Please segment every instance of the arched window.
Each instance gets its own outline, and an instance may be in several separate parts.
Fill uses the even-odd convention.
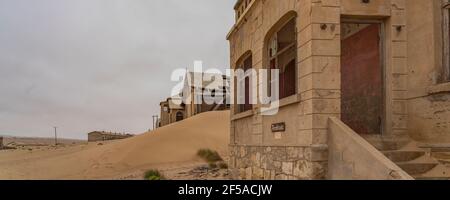
[[[243,104],[238,104],[237,108],[237,112],[239,113],[241,112],[245,112],[253,109],[253,105],[251,104],[250,93],[251,95],[250,81],[251,81],[250,77],[246,76],[245,79],[245,103]],[[243,69],[245,73],[249,71],[248,70],[252,69],[253,65],[252,57],[252,53],[250,52],[246,52],[237,63],[236,68],[237,69]]]
[[[296,15],[291,13],[290,13],[277,23],[271,31],[270,30],[266,42],[267,53],[266,55],[268,58],[268,64],[270,69],[279,69],[279,95],[280,99],[282,99],[296,94],[297,82],[297,44],[296,21]]]
[[[176,113],[176,121],[178,122],[183,120],[184,118],[184,114],[180,111]]]

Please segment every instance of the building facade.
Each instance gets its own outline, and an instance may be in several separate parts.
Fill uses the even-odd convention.
[[[159,123],[159,127],[162,127],[168,125],[172,123],[181,121],[185,119],[186,117],[184,104],[178,105],[180,104],[176,104],[172,101],[173,99],[174,98],[169,98],[165,101],[160,103],[161,111]]]
[[[229,98],[229,78],[226,76],[217,74],[205,73],[187,72],[184,80],[183,97],[185,100],[189,99],[188,103],[185,106],[186,117],[190,117],[204,112],[221,110],[225,110],[229,109],[229,105],[226,98]],[[208,94],[215,94],[212,96],[220,96],[224,101],[219,103],[209,104],[205,100],[209,98],[215,98],[207,95]],[[220,77],[220,81],[215,81],[216,77]]]
[[[99,131],[95,131],[93,132],[88,133],[88,142],[96,142],[103,141],[116,140],[129,138],[134,136],[130,134],[113,133],[111,132]]]
[[[414,141],[427,144],[450,143],[450,101],[449,13],[447,0],[371,0],[365,1],[343,0],[238,0],[235,6],[236,21],[227,37],[230,43],[231,69],[280,69],[280,88],[279,113],[271,116],[262,115],[260,110],[266,106],[260,103],[250,105],[249,101],[242,105],[231,105],[230,167],[235,177],[243,179],[324,179],[333,177],[333,171],[340,167],[336,162],[348,159],[355,163],[347,171],[350,175],[342,178],[364,178],[361,174],[357,175],[354,166],[367,164],[356,154],[344,157],[347,148],[333,142],[342,140],[336,136],[343,131],[350,139],[346,141],[371,154],[383,167],[398,170],[398,177],[408,177],[403,170],[381,158],[371,147],[366,146],[353,133],[365,138],[374,138],[383,142]],[[259,86],[251,88],[245,83],[249,91],[258,91]],[[251,92],[245,92],[246,100]],[[375,146],[375,142],[366,139]],[[388,173],[387,177],[394,178]]]
[[[201,73],[187,72],[184,80],[183,87],[180,92],[179,96],[170,98],[160,103],[161,111],[159,123],[159,128],[194,116],[201,113],[212,111],[225,110],[229,110],[229,104],[227,100],[229,97],[229,77],[218,74],[206,73]],[[214,101],[216,97],[220,97],[223,101],[218,102]],[[219,80],[215,82],[215,78],[219,78]],[[209,100],[214,103],[209,103]]]

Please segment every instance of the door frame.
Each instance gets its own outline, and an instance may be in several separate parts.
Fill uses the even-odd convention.
[[[341,24],[351,23],[370,24],[378,24],[380,27],[380,33],[379,31],[380,38],[379,45],[380,49],[379,50],[381,70],[382,86],[381,84],[382,92],[382,118],[380,124],[381,133],[378,135],[382,136],[386,135],[389,131],[387,128],[388,107],[387,104],[387,72],[387,64],[386,33],[386,23],[384,20],[372,19],[365,19],[347,18],[343,17],[341,20]],[[342,52],[342,46],[341,49]],[[342,37],[341,40],[342,42]]]

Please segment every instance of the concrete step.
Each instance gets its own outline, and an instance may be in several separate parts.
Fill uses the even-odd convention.
[[[431,153],[432,157],[433,157],[437,159],[450,160],[450,152],[433,152]]]
[[[446,180],[450,180],[450,177],[428,177],[419,175],[417,176],[413,176],[413,178],[415,178],[417,180],[438,180],[436,181],[442,180],[442,181]]]
[[[388,158],[392,161],[396,163],[397,162],[405,162],[414,160],[425,155],[425,152],[417,151],[406,151],[396,150],[394,151],[383,151],[382,153]]]
[[[381,151],[389,151],[400,150],[410,142],[409,140],[372,140],[368,142],[370,143],[376,148]]]
[[[450,180],[450,169],[447,167],[441,164],[440,164],[431,170],[423,174],[415,175],[412,176],[417,180]]]
[[[399,167],[409,174],[413,176],[416,175],[420,175],[428,172],[434,168],[439,164],[437,163],[431,163],[433,162],[427,163],[423,163],[405,162],[399,162],[401,163],[396,163]]]

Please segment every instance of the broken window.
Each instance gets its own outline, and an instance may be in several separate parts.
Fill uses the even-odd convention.
[[[295,18],[292,18],[271,37],[270,38],[268,44],[268,52],[270,69],[279,69],[279,95],[280,99],[282,99],[296,94],[296,81],[297,83],[296,76],[297,72],[296,67],[297,47],[296,26],[296,22]]]
[[[450,0],[443,0],[442,9],[442,13],[443,13],[442,17],[443,41],[443,76],[445,80],[446,81],[450,81]]]
[[[238,104],[237,111],[238,113],[245,112],[251,110],[252,110],[253,107],[250,100],[250,93],[251,95],[250,88],[250,78],[251,77],[247,76],[245,78],[245,103],[243,104]],[[243,69],[245,73],[252,69],[253,64],[252,57],[251,53],[248,53],[241,58],[237,65],[237,69]]]

